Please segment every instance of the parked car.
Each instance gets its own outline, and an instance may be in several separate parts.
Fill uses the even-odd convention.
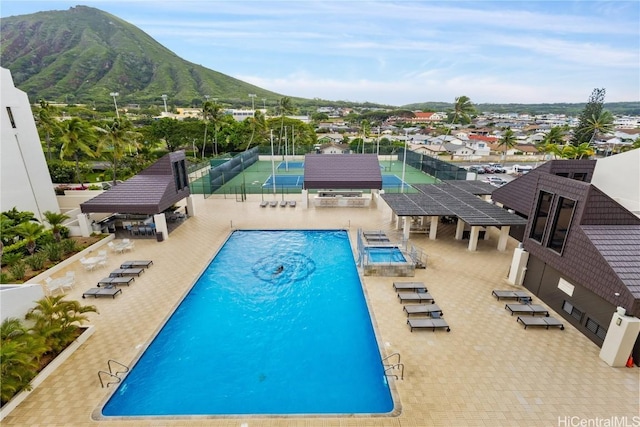
[[[489,166],[493,168],[494,173],[506,173],[506,169],[501,164],[497,163],[490,163]]]
[[[468,168],[468,171],[472,172],[476,172],[478,174],[483,174],[485,173],[485,169],[481,166],[477,165],[473,165]]]
[[[484,179],[485,182],[488,182],[494,185],[500,186],[506,184],[507,182],[508,181],[504,180],[501,178],[493,176],[491,176]]]

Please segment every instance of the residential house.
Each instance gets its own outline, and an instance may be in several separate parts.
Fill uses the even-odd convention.
[[[637,166],[640,150],[633,151],[601,160],[552,160],[493,192],[492,200],[528,219],[526,227],[512,227],[511,235],[522,242],[522,248],[528,257],[522,267],[519,282],[563,317],[597,345],[602,346],[614,312],[619,307],[624,307],[629,314],[640,318],[640,218],[616,200],[623,201],[634,209],[640,210],[640,183]],[[634,167],[635,181],[630,183],[626,176],[618,171],[630,166]],[[633,351],[634,360],[640,360],[640,340],[637,340]],[[613,197],[606,192],[615,192]]]

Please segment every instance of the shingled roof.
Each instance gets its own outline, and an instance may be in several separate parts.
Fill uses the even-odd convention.
[[[382,176],[379,161],[376,154],[309,154],[305,156],[304,171],[304,189],[382,189]]]
[[[191,194],[186,176],[184,151],[170,153],[164,156],[155,163],[135,176],[103,193],[80,205],[81,211],[85,213],[122,213],[151,215],[160,213]]]

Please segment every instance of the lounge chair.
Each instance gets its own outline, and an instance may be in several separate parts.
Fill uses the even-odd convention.
[[[150,267],[153,263],[153,261],[151,260],[131,260],[123,263],[120,266],[121,269],[134,268],[146,268]]]
[[[497,298],[497,300],[504,299],[510,299],[519,300],[525,298],[530,298],[529,293],[522,291],[499,290],[493,290],[491,294]]]
[[[424,316],[424,315],[432,317],[439,317],[443,315],[442,311],[438,305],[434,303],[430,304],[425,304],[405,305],[403,310],[407,313],[407,317],[410,317],[412,315]]]
[[[529,326],[544,326],[546,330],[550,327],[556,326],[563,330],[564,330],[563,323],[557,319],[553,317],[545,317],[523,316],[518,316],[517,321],[518,322],[523,324],[525,329]]]
[[[419,302],[417,303],[429,302],[434,303],[434,298],[427,292],[398,292],[397,295],[401,303],[408,301],[411,302]]]
[[[92,296],[96,298],[100,296],[110,296],[114,299],[117,294],[122,293],[122,290],[113,286],[111,287],[103,287],[93,288],[89,289],[82,294],[82,299],[88,296]]]
[[[519,304],[513,303],[515,304],[506,304],[505,309],[509,310],[512,316],[515,313],[522,313],[529,314],[533,316],[536,314],[544,314],[545,316],[549,316],[549,312],[544,306],[535,304]]]
[[[288,201],[282,200],[280,203],[280,207],[286,207],[288,203],[286,202]]]
[[[144,268],[127,268],[125,269],[117,269],[113,270],[110,274],[110,277],[137,276],[138,277],[144,272]]]
[[[447,322],[443,318],[422,319],[408,318],[407,323],[410,327],[411,333],[415,329],[432,329],[433,332],[436,329],[446,329],[447,332],[450,332],[450,328]]]
[[[426,287],[423,282],[393,282],[393,286],[396,291],[419,291],[426,292],[428,291]]]
[[[270,207],[276,207],[278,204],[278,202],[276,201],[270,201],[269,204]]]
[[[293,208],[294,207],[296,207],[296,201],[292,201],[294,200],[290,201],[289,202],[289,206]]]
[[[104,278],[99,281],[97,286],[101,288],[101,285],[107,285],[107,286],[111,285],[115,286],[120,285],[125,285],[129,286],[131,282],[132,282],[136,279],[132,276],[122,276],[118,277],[108,277]]]
[[[260,207],[264,208],[265,207],[269,204],[269,202],[265,200],[264,200],[260,203]]]
[[[114,242],[108,242],[107,245],[113,253],[122,253],[124,249],[123,247],[114,245]]]

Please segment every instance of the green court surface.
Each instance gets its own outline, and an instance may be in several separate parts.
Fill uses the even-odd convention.
[[[221,188],[217,189],[213,194],[234,196],[241,193],[244,186],[244,194],[266,194],[273,193],[273,186],[269,184],[264,187],[273,171],[271,161],[258,161],[249,167],[242,173],[225,181]],[[208,172],[196,172],[191,175],[192,179],[190,185],[192,193],[210,195],[211,191]],[[435,178],[407,165],[404,174],[406,184],[426,184],[435,182]],[[401,161],[380,161],[382,175],[395,175],[399,184],[402,177],[403,165]],[[274,163],[277,176],[286,175],[304,175],[304,170],[298,167],[285,168],[284,162],[279,160]],[[293,194],[300,193],[302,189],[283,186],[276,186],[276,193],[281,194]],[[401,185],[384,186],[385,192],[391,193],[400,192]],[[404,192],[415,192],[412,188]],[[291,164],[297,166],[295,162]]]

